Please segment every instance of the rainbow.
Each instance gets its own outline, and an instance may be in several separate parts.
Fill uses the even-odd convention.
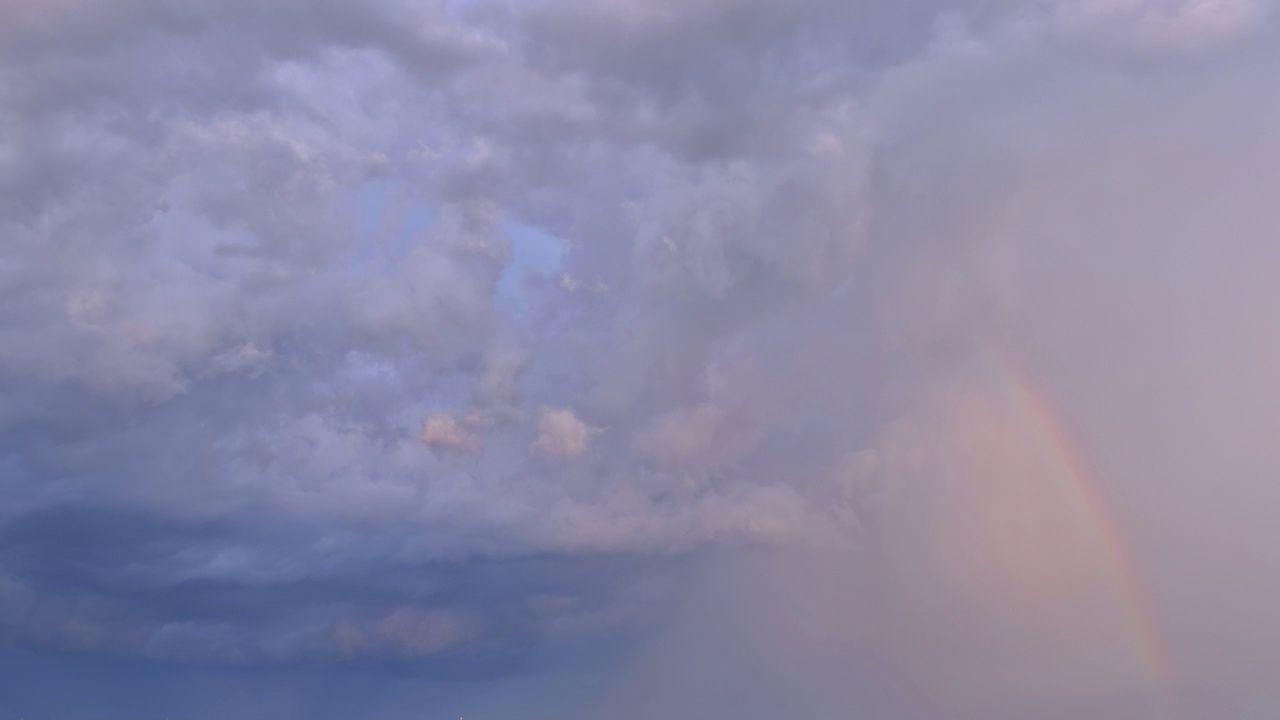
[[[1147,599],[1123,538],[1101,492],[1085,455],[1076,444],[1074,436],[1046,390],[1009,354],[990,353],[989,358],[1000,379],[1008,409],[1034,452],[1039,453],[1048,465],[1059,470],[1056,474],[1088,525],[1087,531],[1095,537],[1106,557],[1117,596],[1124,604],[1123,611],[1132,630],[1145,671],[1154,684],[1163,715],[1172,720],[1181,720],[1184,716],[1176,699],[1177,683],[1175,669],[1158,631]]]

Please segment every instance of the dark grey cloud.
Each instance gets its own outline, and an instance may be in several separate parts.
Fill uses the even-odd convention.
[[[872,717],[978,716],[1131,717],[1160,688],[1124,662],[1052,665],[1040,627],[1081,621],[1049,592],[1093,547],[1051,497],[1027,490],[1029,456],[989,358],[1014,358],[1046,386],[1096,467],[1192,706],[1256,696],[1214,717],[1246,717],[1269,702],[1251,679],[1272,665],[1270,499],[1272,405],[1274,212],[1273,8],[1260,0],[765,2],[756,0],[487,2],[0,2],[0,209],[0,644],[20,650],[279,671],[290,663],[406,663],[439,682],[512,682],[558,667],[597,668],[579,711],[614,717],[830,717],[855,704]],[[1102,620],[1071,651],[1124,655]],[[1046,513],[1057,536],[1009,521],[1028,505]],[[1036,548],[988,566],[994,542]],[[1010,606],[1032,620],[998,618]]]

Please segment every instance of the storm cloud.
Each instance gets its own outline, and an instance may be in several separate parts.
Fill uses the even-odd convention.
[[[1280,64],[1272,4],[1261,0],[660,0],[406,1],[0,0],[0,580],[0,662],[34,668],[30,685],[0,685],[0,714],[140,713],[104,692],[76,711],[33,697],[41,683],[76,683],[77,663],[165,668],[175,693],[155,708],[205,702],[221,718],[207,688],[256,671],[244,694],[302,696],[328,681],[288,673],[373,673],[365,704],[263,703],[271,717],[404,717],[437,691],[391,689],[400,672],[440,685],[440,710],[474,717],[689,718],[1158,718],[1175,705],[1185,718],[1271,718],[1280,703],[1265,681],[1280,667],[1280,543],[1270,510],[1279,504],[1279,266]],[[1029,391],[1058,436],[1030,421]]]

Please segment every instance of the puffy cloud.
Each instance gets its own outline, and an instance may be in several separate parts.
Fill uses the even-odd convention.
[[[537,437],[529,447],[530,451],[540,453],[553,458],[572,458],[585,454],[594,430],[583,422],[569,409],[544,408],[539,415],[537,423]]]
[[[479,438],[473,433],[465,429],[453,416],[445,414],[434,414],[426,419],[420,437],[421,441],[428,446],[468,452],[475,452],[479,447]]]

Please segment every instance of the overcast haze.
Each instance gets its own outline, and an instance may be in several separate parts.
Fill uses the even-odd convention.
[[[1264,720],[1280,713],[1280,123],[1280,32],[1269,0],[0,0],[0,720],[293,719],[386,720]]]

